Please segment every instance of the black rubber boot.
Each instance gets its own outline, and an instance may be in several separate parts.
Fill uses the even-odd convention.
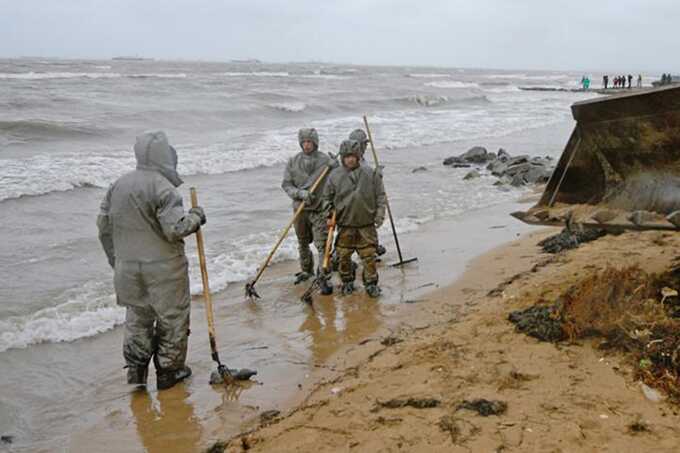
[[[174,370],[167,370],[157,371],[157,386],[158,390],[163,390],[171,388],[179,382],[191,376],[192,372],[188,366],[184,366],[183,368]]]
[[[319,289],[320,287],[320,293],[323,295],[329,295],[333,294],[333,285],[330,283],[329,278],[323,278],[322,280],[321,278]]]
[[[296,285],[305,281],[306,281],[312,277],[313,277],[313,274],[306,272],[299,272],[295,274],[296,278],[294,284]]]
[[[365,286],[366,293],[372,298],[376,298],[380,296],[381,294],[381,290],[377,283],[370,283]]]
[[[354,291],[354,283],[352,282],[344,282],[342,286],[342,287],[341,291],[343,295],[349,295],[353,293]]]
[[[148,367],[127,367],[127,383],[133,385],[137,385],[142,386],[146,385],[147,381],[148,371]]]

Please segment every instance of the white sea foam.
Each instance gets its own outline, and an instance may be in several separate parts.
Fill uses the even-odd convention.
[[[188,76],[183,73],[150,73],[128,74],[105,72],[47,72],[43,73],[39,72],[29,72],[25,73],[0,73],[0,79],[40,80],[47,79],[75,79],[79,78],[92,79],[99,79],[122,78],[128,77],[131,78],[160,78],[164,79],[181,78],[185,78]]]
[[[255,72],[225,72],[220,74],[227,77],[288,77],[291,75],[287,72],[275,72],[257,71]]]
[[[493,74],[481,75],[482,78],[489,79],[513,79],[531,81],[535,81],[550,80],[554,81],[561,80],[569,80],[574,79],[574,75],[564,74],[537,74],[515,73],[503,73],[501,74]]]
[[[412,73],[407,75],[408,77],[417,78],[444,78],[451,77],[451,75],[450,74],[442,73]]]
[[[124,321],[125,314],[124,309],[116,305],[114,296],[100,283],[90,283],[73,290],[73,295],[67,301],[57,306],[40,310],[28,316],[16,316],[0,320],[0,352],[13,348],[23,348],[33,344],[48,342],[58,342],[71,341],[81,338],[93,336],[111,329]]]
[[[209,263],[211,282],[211,291],[215,292],[223,290],[231,283],[244,281],[253,277],[278,238],[280,231],[270,231],[247,235],[228,242],[220,241],[214,241],[207,253],[207,259]],[[272,264],[298,258],[297,243],[294,234],[290,233],[284,241],[273,258]],[[195,251],[189,251],[191,287],[192,294],[201,294],[202,290],[199,265]]]
[[[477,83],[457,81],[438,81],[434,82],[428,82],[423,85],[433,87],[440,88],[479,88],[479,85]]]
[[[345,80],[350,78],[351,76],[347,75],[333,74],[302,74],[297,77],[312,79],[316,79],[337,80]]]
[[[135,78],[151,78],[172,79],[182,79],[187,78],[187,74],[183,73],[141,73],[139,74],[127,74],[123,75],[124,77]]]
[[[491,93],[510,93],[521,92],[521,91],[518,86],[512,85],[495,85],[497,86],[493,86],[487,87],[488,86],[483,87],[484,90]]]
[[[80,72],[82,73],[68,72],[47,72],[43,73],[39,72],[28,72],[26,73],[0,73],[0,79],[20,79],[31,80],[54,79],[86,78],[96,79],[101,78],[119,78],[123,76],[118,73],[88,73]]]
[[[15,316],[0,320],[0,352],[13,348],[24,348],[34,344],[49,342],[67,342],[96,335],[110,330],[124,322],[126,310],[116,304],[111,285],[100,282],[87,284],[73,289],[63,296],[67,301],[54,307],[43,309],[26,316]],[[228,242],[213,242],[212,249],[207,251],[208,266],[211,273],[211,292],[224,290],[230,283],[243,281],[253,276],[268,253],[279,232],[272,231],[264,233],[253,234]],[[202,286],[197,257],[193,248],[189,248],[191,291],[193,295],[202,294]],[[289,235],[281,246],[272,263],[274,263],[297,258],[297,246],[293,235]]]
[[[36,344],[48,342],[67,342],[96,335],[110,330],[124,322],[125,310],[116,304],[111,285],[103,283],[88,283],[81,287],[75,288],[63,296],[68,300],[54,307],[40,310],[30,315],[11,317],[0,321],[0,352],[13,348],[23,348]],[[212,292],[223,291],[230,283],[241,282],[253,277],[280,233],[279,230],[252,234],[229,241],[211,241],[211,248],[206,251]],[[203,290],[197,256],[194,247],[189,247],[188,254],[191,286],[190,290],[192,295],[202,294]],[[298,258],[297,245],[294,235],[290,234],[282,244],[271,264]],[[404,234],[415,231],[423,224],[431,221],[432,217],[407,217],[397,221],[396,227],[399,233]],[[381,228],[381,235],[391,235],[390,225],[386,224]]]
[[[306,103],[300,102],[290,102],[288,103],[281,103],[271,104],[271,107],[277,110],[290,113],[298,113],[304,111],[307,107]]]
[[[417,104],[422,106],[431,107],[440,105],[445,104],[449,102],[450,98],[446,96],[430,95],[414,95],[407,98],[411,101]]]
[[[38,155],[28,158],[16,158],[0,159],[0,168],[4,169],[0,177],[0,200],[46,194],[51,192],[66,191],[82,187],[106,187],[123,174],[135,168],[136,162],[130,149],[105,149],[78,153],[46,154]],[[246,144],[235,138],[226,142],[209,145],[176,144],[179,160],[178,171],[184,175],[207,174],[218,174],[280,164],[297,151],[296,130],[285,130],[265,135],[259,140]]]
[[[564,93],[539,93],[517,92],[494,96],[493,105],[487,102],[465,103],[465,108],[458,107],[464,100],[444,96],[414,95],[404,101],[429,108],[397,110],[375,113],[370,120],[379,128],[381,147],[396,148],[443,143],[459,140],[501,136],[523,130],[545,126],[570,119],[569,109],[562,108],[567,102]],[[26,158],[12,158],[0,159],[0,200],[28,195],[37,195],[89,186],[104,187],[135,166],[134,158],[128,147],[115,149],[86,149],[80,152],[42,154]],[[224,137],[223,141],[210,144],[175,144],[179,157],[179,172],[184,175],[207,174],[219,174],[266,166],[279,165],[298,150],[295,127],[288,127],[263,132],[254,138],[250,135],[239,135],[238,131]],[[348,132],[359,125],[356,116],[347,116],[310,121],[323,135],[324,149],[335,151]],[[285,106],[293,111],[303,107],[292,103]],[[569,93],[569,103],[575,94]],[[506,90],[501,87],[492,89]]]

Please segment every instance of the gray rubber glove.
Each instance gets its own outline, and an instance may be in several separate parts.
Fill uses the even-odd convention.
[[[334,169],[338,167],[339,165],[338,155],[334,155],[333,153],[329,152],[328,151],[328,156],[329,156],[331,160],[330,160],[329,164],[328,164],[331,169]]]
[[[297,194],[299,199],[309,204],[309,203],[313,203],[314,199],[313,193],[307,190],[301,189],[299,189]]]
[[[383,218],[385,217],[377,217],[375,220],[375,226],[377,229],[380,228],[383,224],[385,219]]]
[[[200,220],[200,225],[205,225],[207,220],[203,208],[199,206],[195,207],[194,207],[189,210],[189,214],[192,214],[197,216]]]

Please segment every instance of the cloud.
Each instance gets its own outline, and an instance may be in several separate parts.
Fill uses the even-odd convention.
[[[117,55],[141,55],[159,58],[208,59],[257,58],[274,62],[317,60],[364,64],[426,65],[542,69],[617,69],[670,71],[668,57],[675,50],[671,34],[680,12],[680,4],[668,0],[600,2],[573,1],[433,0],[416,2],[403,0],[331,0],[322,2],[307,0],[192,0],[120,0],[115,2],[99,0],[65,0],[60,2],[0,0],[0,55],[9,57],[25,55],[108,58]]]

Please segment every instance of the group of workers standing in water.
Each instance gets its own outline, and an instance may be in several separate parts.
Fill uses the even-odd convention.
[[[188,266],[184,248],[184,238],[196,232],[207,221],[204,210],[197,206],[185,211],[182,198],[177,188],[183,183],[177,172],[177,154],[163,131],[155,131],[137,136],[134,150],[137,164],[134,170],[122,176],[109,187],[101,204],[97,224],[100,241],[114,274],[114,286],[118,304],[126,308],[123,348],[128,384],[146,386],[150,360],[154,362],[158,390],[169,389],[192,374],[186,363],[189,331],[190,301]],[[363,129],[356,129],[340,144],[338,156],[319,152],[319,136],[314,128],[299,130],[298,141],[301,150],[287,162],[281,187],[291,199],[295,210],[304,203],[303,209],[294,224],[299,250],[300,272],[296,274],[295,284],[307,280],[316,274],[322,294],[331,294],[333,290],[329,271],[320,265],[327,244],[329,227],[338,227],[334,243],[337,267],[341,281],[340,291],[344,296],[353,293],[356,267],[351,258],[356,251],[362,262],[362,278],[366,294],[373,298],[380,296],[376,259],[384,250],[378,243],[377,230],[385,221],[386,199],[381,170],[370,166],[363,159],[369,139]],[[310,246],[313,242],[320,258],[316,270]]]

